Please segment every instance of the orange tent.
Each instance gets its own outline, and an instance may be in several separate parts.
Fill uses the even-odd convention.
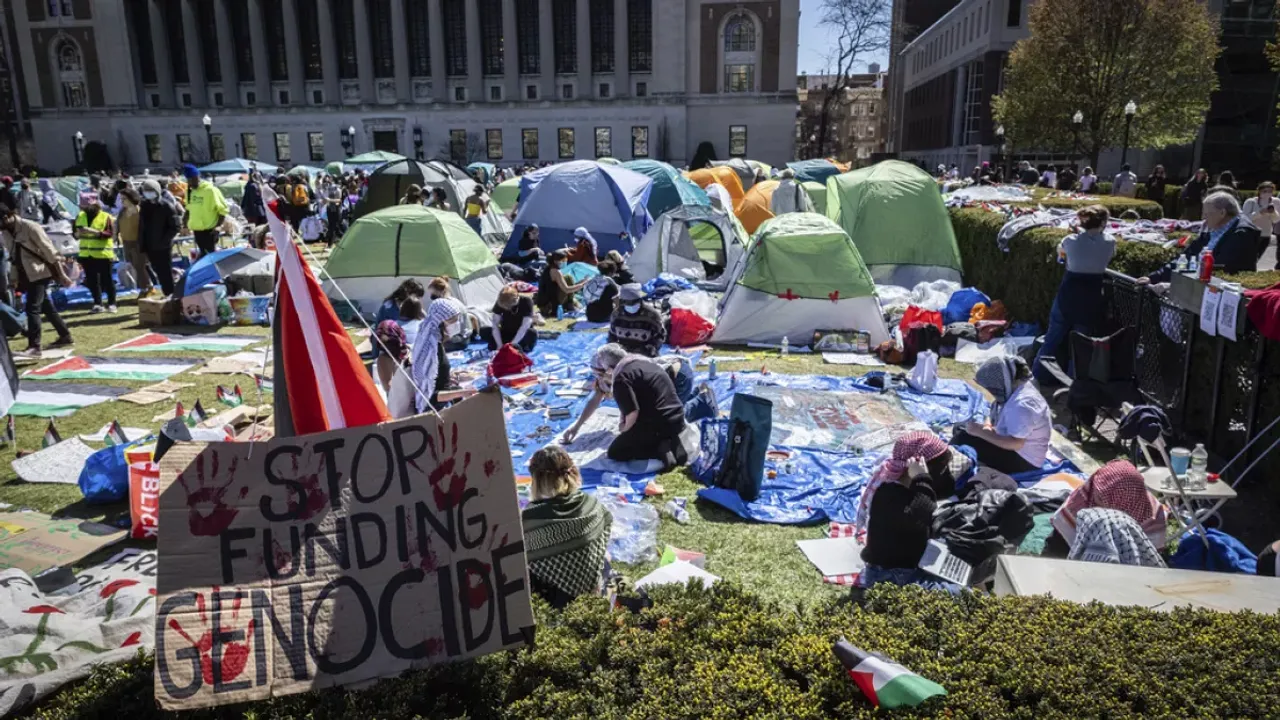
[[[727,166],[718,166],[693,171],[688,174],[688,178],[700,187],[704,189],[709,185],[714,183],[722,185],[729,194],[736,208],[744,198],[744,190],[740,179],[735,171]]]
[[[746,231],[750,234],[754,235],[760,225],[774,216],[771,210],[771,198],[779,183],[778,181],[771,180],[757,183],[747,192],[741,202],[737,203],[735,213]]]

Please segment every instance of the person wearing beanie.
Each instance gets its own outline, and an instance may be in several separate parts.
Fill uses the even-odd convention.
[[[138,235],[138,245],[155,273],[162,292],[167,297],[173,295],[175,288],[172,267],[173,242],[178,233],[181,211],[176,204],[166,200],[159,183],[149,179],[142,182],[142,202],[139,208]]]
[[[610,321],[609,342],[619,344],[629,352],[652,358],[657,357],[666,338],[665,325],[661,312],[650,304],[644,302],[645,294],[639,284],[631,283],[620,286],[618,305]]]
[[[187,225],[192,232],[201,257],[217,251],[219,229],[228,211],[228,206],[222,192],[210,182],[203,180],[198,169],[189,164],[183,166],[183,174],[189,180],[186,199]]]

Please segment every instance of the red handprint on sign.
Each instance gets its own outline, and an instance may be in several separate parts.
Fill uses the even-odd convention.
[[[233,459],[223,478],[220,473],[220,459],[216,451],[207,451],[197,456],[194,462],[178,475],[177,480],[186,491],[189,510],[189,531],[194,536],[217,536],[228,528],[238,514],[238,509],[225,503],[225,496],[234,481],[238,459]],[[248,494],[248,486],[241,488],[239,495],[243,499]],[[194,474],[195,490],[189,483],[189,477]]]
[[[461,469],[457,472],[457,454],[459,450],[458,437],[458,427],[456,423],[451,427],[451,441],[447,444],[443,425],[438,429],[439,441],[439,449],[434,438],[428,433],[427,443],[432,459],[438,465],[428,474],[428,481],[433,489],[435,503],[438,510],[448,510],[454,508],[460,502],[467,483],[467,473],[471,460],[471,452],[464,453]]]
[[[324,454],[312,453],[319,461],[314,471],[304,473],[300,468],[297,454],[292,456],[293,479],[300,485],[305,495],[305,504],[300,507],[301,499],[298,492],[290,487],[287,501],[290,514],[301,520],[306,520],[312,518],[326,506],[329,500],[327,495],[320,487],[320,478],[325,468],[325,458]]]
[[[198,650],[203,680],[206,685],[213,685],[213,633],[207,616],[205,598],[202,593],[196,593],[196,603],[200,622],[205,629],[197,640],[193,640],[176,618],[169,619],[169,627]],[[250,646],[254,631],[254,623],[251,618],[245,630],[244,643],[227,643],[221,647],[222,653],[220,664],[221,683],[231,683],[245,671],[250,654]],[[230,625],[219,623],[224,630],[232,630],[238,618],[242,602],[242,593],[237,591],[231,606]],[[212,590],[215,594],[221,591],[216,585]]]

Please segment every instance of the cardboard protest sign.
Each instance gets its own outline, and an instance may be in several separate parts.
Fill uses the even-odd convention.
[[[103,524],[75,519],[56,519],[40,513],[0,512],[0,568],[17,568],[33,576],[54,568],[72,565],[103,548],[123,540],[127,536],[125,531]]]
[[[255,443],[179,444],[162,457],[161,476],[158,598],[155,622],[155,694],[162,708],[183,709],[247,701],[395,675],[410,668],[467,658],[529,643],[533,621],[515,481],[504,426],[501,395],[487,391],[439,414],[377,425]]]

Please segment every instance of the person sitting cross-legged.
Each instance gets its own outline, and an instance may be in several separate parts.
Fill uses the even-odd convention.
[[[522,511],[521,519],[532,590],[557,608],[563,607],[577,597],[602,592],[612,520],[610,512],[592,496],[581,491],[581,474],[567,451],[558,446],[550,445],[536,452],[529,461],[532,502]]]

